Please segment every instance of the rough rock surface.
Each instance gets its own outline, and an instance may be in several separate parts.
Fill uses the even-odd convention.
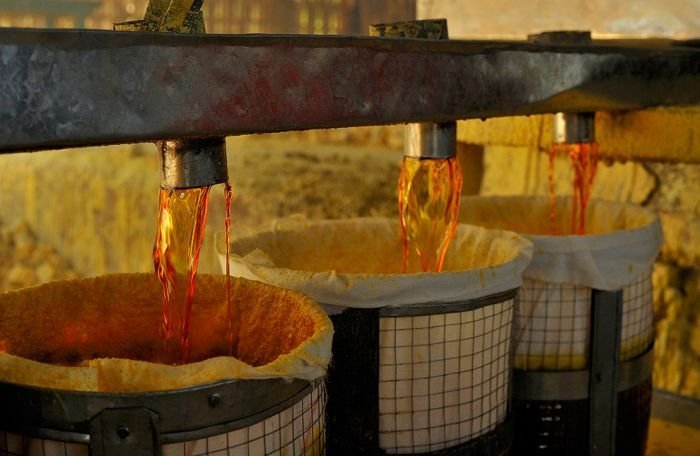
[[[61,257],[55,249],[48,244],[40,242],[26,222],[21,221],[11,226],[0,224],[0,257],[6,259],[0,263],[0,292],[23,288],[55,280],[78,278],[79,274],[73,270],[70,262]]]
[[[159,181],[159,169],[155,146],[148,144],[132,145],[0,156],[0,165],[13,171],[0,181],[0,219],[12,223],[24,220],[31,226],[40,240],[54,246],[84,276],[94,276],[108,273],[149,271],[153,269],[151,253],[155,236]],[[272,135],[251,137],[231,138],[227,141],[229,173],[233,191],[232,214],[232,236],[244,234],[277,218],[300,214],[309,218],[329,218],[397,214],[396,189],[401,157],[400,152],[384,148],[317,144]],[[219,185],[212,190],[206,236],[200,261],[200,271],[219,272],[213,240],[216,233],[224,230],[224,208],[223,191]]]
[[[598,36],[642,36],[688,38],[696,36],[700,27],[700,6],[697,2],[681,0],[571,0],[564,2],[553,0],[537,0],[529,2],[519,2],[511,0],[494,0],[487,2],[472,0],[417,0],[417,18],[447,17],[450,21],[450,38],[524,39],[527,34],[551,30],[590,30]]]
[[[697,310],[697,303],[700,298],[700,275],[697,270],[683,269],[663,263],[657,263],[654,268],[653,277],[654,295],[655,333],[654,382],[656,386],[690,396],[700,397],[700,321]]]

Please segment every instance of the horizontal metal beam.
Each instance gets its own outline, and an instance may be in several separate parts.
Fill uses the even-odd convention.
[[[700,50],[681,46],[614,46],[609,43],[585,46],[561,46],[512,42],[435,41],[389,38],[247,35],[239,36],[156,34],[130,32],[0,29],[0,152],[108,144],[186,137],[216,136],[423,121],[439,122],[459,119],[565,111],[620,110],[654,106],[700,104]]]

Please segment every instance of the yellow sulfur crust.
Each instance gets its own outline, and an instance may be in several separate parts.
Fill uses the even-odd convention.
[[[322,309],[304,295],[257,282],[232,278],[232,299],[238,339],[234,357],[228,357],[225,276],[198,276],[191,326],[190,351],[191,364],[176,366],[164,364],[164,345],[159,335],[161,312],[161,290],[157,280],[150,274],[120,274],[89,279],[57,282],[0,295],[0,380],[41,387],[87,391],[154,391],[174,389],[226,379],[283,377],[314,378],[324,374],[330,357],[332,325]]]

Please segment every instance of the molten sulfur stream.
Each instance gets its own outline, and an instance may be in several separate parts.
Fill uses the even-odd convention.
[[[442,270],[446,253],[455,231],[458,219],[462,179],[459,163],[456,158],[442,159],[404,157],[398,185],[399,213],[403,246],[403,271],[407,273],[410,253],[414,251],[424,272],[438,272]]]
[[[207,216],[210,187],[188,189],[161,189],[157,232],[153,255],[155,270],[162,287],[162,335],[165,341],[167,360],[181,364],[188,363],[189,345],[189,329],[195,286],[195,280]],[[230,235],[232,190],[230,183],[225,183],[225,231],[226,253],[226,287],[228,330],[227,338],[229,355],[233,354],[236,341],[233,315],[229,269],[229,239]]]
[[[554,160],[556,155],[560,153],[568,155],[573,168],[573,197],[571,234],[585,235],[586,213],[599,159],[599,151],[597,142],[589,143],[565,144],[556,144],[550,149],[549,158],[549,174],[550,214],[550,221],[556,227],[556,211],[554,189]]]
[[[229,357],[234,355],[234,347],[237,341],[235,339],[235,329],[233,325],[233,313],[231,295],[230,266],[229,262],[230,258],[230,231],[231,219],[230,214],[232,198],[233,194],[231,185],[227,182],[225,185],[225,233],[226,253],[225,262],[226,284],[227,311],[228,325],[227,331],[228,351]]]
[[[189,328],[193,297],[195,290],[195,278],[202,244],[208,207],[208,200],[211,187],[202,187],[189,189],[161,189],[157,232],[153,254],[155,270],[162,287],[162,310],[163,318],[162,335],[165,340],[167,358],[171,361],[183,364],[188,362],[189,344]]]

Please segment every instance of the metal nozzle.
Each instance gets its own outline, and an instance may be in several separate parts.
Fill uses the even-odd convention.
[[[201,139],[187,139],[165,140],[158,143],[161,160],[161,187],[167,189],[178,189],[202,187],[228,182],[228,174],[225,142],[225,138],[203,138]]]
[[[590,112],[578,113],[560,113],[554,114],[553,125],[553,142],[559,144],[571,144],[593,142],[595,141],[595,113]]]
[[[456,122],[435,123],[429,122],[424,123],[408,124],[405,128],[404,151],[404,155],[408,157],[421,158],[450,158],[456,156]]]

